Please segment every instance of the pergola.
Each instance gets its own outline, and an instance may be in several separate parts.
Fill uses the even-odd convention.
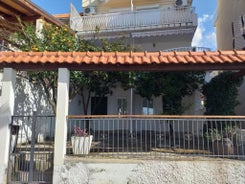
[[[66,118],[68,114],[69,92],[70,70],[93,71],[93,70],[100,71],[196,71],[201,70],[205,71],[210,70],[234,70],[244,72],[245,70],[245,51],[227,51],[207,52],[202,52],[109,52],[111,53],[103,52],[0,52],[0,69],[3,69],[2,92],[2,106],[0,110],[0,134],[2,137],[0,141],[0,181],[3,181],[5,174],[5,170],[8,165],[9,137],[10,132],[9,127],[14,109],[14,92],[16,76],[16,70],[23,70],[42,71],[49,70],[58,70],[58,86],[56,116],[55,143],[54,154],[54,171],[56,166],[62,165],[64,161],[66,142]]]
[[[17,70],[56,70],[59,68],[67,68],[70,70],[76,70],[91,71],[95,70],[112,71],[188,71],[227,70],[232,70],[245,71],[245,51],[222,51],[210,52],[206,51],[200,52],[159,52],[4,52],[0,53],[0,68],[13,68]]]

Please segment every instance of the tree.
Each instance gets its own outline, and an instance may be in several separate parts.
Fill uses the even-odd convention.
[[[206,115],[235,115],[235,107],[240,103],[237,101],[238,91],[238,87],[240,87],[242,83],[243,79],[241,76],[237,78],[236,76],[234,79],[234,73],[232,72],[223,72],[215,77],[208,83],[206,83],[203,87],[203,95],[204,93],[206,99],[205,101]]]
[[[203,78],[203,73],[185,72],[153,72],[155,73],[147,72],[107,72],[97,71],[87,72],[73,71],[71,72],[70,91],[70,99],[79,94],[82,98],[84,113],[86,116],[88,113],[88,107],[91,95],[102,97],[112,93],[112,89],[115,87],[116,83],[121,82],[124,89],[135,88],[138,94],[149,99],[153,96],[163,96],[163,114],[180,114],[184,111],[181,102],[184,95],[189,95],[196,89]],[[132,49],[122,39],[111,42],[103,39],[91,40],[78,40],[73,33],[69,30],[67,26],[59,27],[48,24],[44,25],[43,29],[37,32],[34,25],[21,23],[21,30],[13,35],[11,41],[13,45],[24,51],[106,51],[128,51]],[[28,73],[31,81],[41,85],[47,95],[48,101],[52,106],[54,113],[56,108],[57,73],[57,71],[47,71],[43,72],[32,72]],[[89,92],[85,96],[85,88]]]
[[[33,51],[37,52],[50,51],[129,51],[130,47],[126,44],[124,44],[124,40],[120,39],[113,42],[108,41],[103,39],[99,39],[99,41],[89,40],[90,41],[77,39],[73,33],[69,30],[67,26],[59,27],[49,24],[45,24],[42,30],[37,31],[34,25],[20,22],[21,28],[19,32],[14,33],[10,40],[11,44],[16,46],[19,49],[23,51]],[[103,97],[104,96],[112,93],[112,88],[115,87],[115,83],[119,80],[118,79],[119,74],[114,72],[104,72],[94,71],[90,72],[72,71],[71,73],[70,88],[70,100],[78,94],[81,95],[83,100],[84,114],[87,114],[88,110],[88,106],[91,95],[93,93],[97,96]],[[28,74],[31,81],[36,84],[41,85],[45,92],[48,100],[52,107],[54,113],[55,113],[56,105],[57,79],[57,71],[46,71],[38,72],[29,72]],[[88,92],[87,99],[84,92],[86,88]]]
[[[235,115],[235,108],[239,103],[237,99],[238,93],[238,89],[241,85],[243,80],[243,75],[237,75],[237,73],[231,72],[223,72],[212,79],[210,82],[203,85],[203,93],[205,97],[205,106],[206,110],[205,114],[208,115]],[[220,134],[224,129],[226,133],[228,129],[232,129],[237,125],[237,121],[229,121],[228,123],[224,121],[213,121],[209,120],[211,121],[207,121],[207,123],[204,127],[204,131],[207,136],[212,135],[213,132]]]
[[[187,95],[190,95],[203,83],[205,74],[204,72],[154,72],[156,73],[148,72],[142,73],[137,73],[135,84],[136,88],[136,92],[142,96],[148,99],[148,100],[154,96],[162,96],[163,110],[163,114],[182,114],[184,110],[182,103],[182,98]]]

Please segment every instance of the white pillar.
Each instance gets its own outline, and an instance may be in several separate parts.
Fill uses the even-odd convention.
[[[54,156],[54,168],[53,179],[53,183],[56,183],[60,166],[64,165],[64,159],[66,152],[66,143],[67,129],[67,125],[66,116],[68,115],[69,95],[69,89],[70,73],[68,69],[64,68],[59,68],[58,73],[58,83],[56,111],[55,137]]]
[[[0,112],[0,137],[1,135],[0,142],[0,184],[4,184],[7,183],[7,173],[9,148],[10,142],[9,143],[10,137],[10,132],[11,116],[13,115],[14,111],[14,104],[15,96],[14,92],[16,79],[16,71],[11,68],[4,68],[2,83],[2,90]]]

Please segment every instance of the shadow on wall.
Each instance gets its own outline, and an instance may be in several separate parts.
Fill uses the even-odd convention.
[[[19,132],[18,143],[29,143],[31,139],[32,133],[32,123],[33,123],[32,119],[33,111],[37,111],[37,115],[46,116],[54,114],[52,109],[47,99],[44,91],[41,86],[33,85],[28,79],[21,77],[17,76],[16,82],[15,95],[15,106],[14,115],[16,116],[13,120],[13,124],[19,126]],[[54,119],[49,118],[45,117],[38,117],[36,121],[36,131],[37,133],[35,138],[38,142],[42,142],[48,137],[54,137]]]
[[[54,113],[47,99],[44,91],[41,86],[35,85],[34,85],[28,81],[29,80],[22,77],[17,77],[16,81],[15,98],[15,106],[14,115],[32,115],[33,111],[36,110],[38,115],[49,115],[54,114]]]
[[[239,115],[245,115],[245,77],[243,77],[244,82],[243,83],[240,87],[239,90],[238,100],[240,103],[235,109],[236,114]]]

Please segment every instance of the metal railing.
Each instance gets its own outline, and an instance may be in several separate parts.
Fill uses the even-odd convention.
[[[165,52],[169,52],[178,51],[176,52],[181,51],[190,51],[194,52],[207,51],[211,51],[211,49],[206,47],[176,47],[178,48],[174,48],[163,50]]]
[[[13,52],[13,50],[8,47],[4,45],[0,44],[0,51],[9,51]]]
[[[175,8],[177,7],[169,8],[165,8],[150,10],[144,10],[131,12],[119,13],[114,13],[100,14],[88,16],[82,16],[79,18],[75,13],[73,18],[71,15],[70,21],[70,25],[73,30],[81,32],[79,34],[93,33],[97,31],[103,32],[110,31],[127,30],[125,31],[132,30],[136,30],[158,28],[173,26],[179,27],[182,26],[197,26],[197,15],[196,15],[193,7],[183,7]]]
[[[217,116],[213,117],[209,116],[68,116],[68,121],[67,126],[68,130],[67,143],[67,155],[74,155],[71,140],[74,133],[74,127],[80,127],[80,129],[87,129],[89,134],[93,135],[93,140],[91,146],[90,153],[86,156],[97,157],[103,156],[108,157],[114,157],[118,158],[123,157],[136,157],[147,156],[151,158],[162,158],[170,155],[173,156],[189,155],[193,156],[214,157],[222,157],[244,159],[245,157],[245,117],[231,117]]]
[[[39,116],[34,113],[32,116],[13,116],[11,126],[10,148],[9,157],[8,180],[11,184],[13,182],[28,183],[36,182],[41,183],[52,183],[53,163],[54,142],[55,116]]]

